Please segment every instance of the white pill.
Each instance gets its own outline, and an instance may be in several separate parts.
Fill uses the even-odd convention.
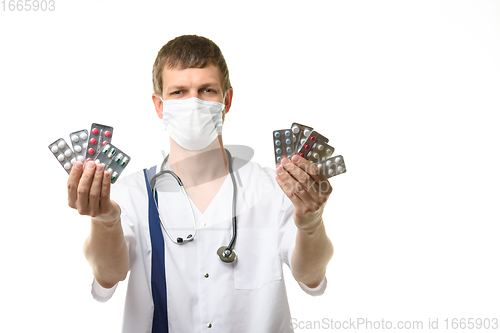
[[[296,125],[292,127],[292,132],[296,134],[300,131],[300,128]]]
[[[316,147],[319,151],[323,151],[324,150],[324,146],[320,144],[319,143]]]
[[[77,157],[78,162],[79,161],[83,161],[84,160],[84,156],[82,155],[81,155]]]
[[[325,161],[327,162],[325,163],[327,167],[330,167],[331,166],[333,162],[331,160],[327,160],[329,161]]]
[[[73,142],[78,142],[79,141],[79,137],[77,135],[73,135],[71,138]]]
[[[340,165],[340,166],[337,167],[337,172],[340,173],[344,172],[345,171],[344,167]]]
[[[330,175],[330,176],[335,174],[335,173],[334,169],[329,169],[328,171],[328,175]]]
[[[76,159],[74,158],[71,159],[71,164],[74,164],[76,161]]]
[[[64,168],[67,170],[69,170],[71,167],[71,163],[68,162],[64,164]]]
[[[63,148],[65,147],[65,142],[62,140],[58,142],[58,147],[62,149]]]
[[[310,137],[309,136],[311,133],[311,131],[307,129],[304,130],[304,134],[306,137]]]
[[[312,155],[313,158],[318,159],[319,158],[319,154],[316,152],[315,151]]]
[[[340,164],[342,162],[342,158],[339,156],[338,155],[335,159],[335,163]]]
[[[74,150],[77,152],[81,152],[82,151],[82,147],[78,145],[76,145],[75,147],[74,145]]]
[[[87,149],[87,148],[88,145],[86,141],[83,145],[83,148],[86,149]]]
[[[306,140],[304,137],[303,140],[302,138],[300,142],[302,146],[303,145],[305,145],[303,144],[307,141]]]
[[[64,156],[65,155],[61,154],[60,155],[59,154],[57,158],[60,162],[64,161]]]
[[[324,166],[320,163],[317,164],[318,169],[320,169],[320,171],[323,167]]]
[[[70,157],[72,155],[72,151],[69,149],[67,149],[64,153],[65,156]]]
[[[328,148],[326,151],[327,154],[330,155],[333,153],[332,149]]]
[[[53,146],[52,146],[51,150],[54,154],[58,152],[59,150],[57,146],[55,145]]]
[[[80,138],[83,140],[86,140],[88,136],[87,137],[87,133],[83,132],[80,134]]]

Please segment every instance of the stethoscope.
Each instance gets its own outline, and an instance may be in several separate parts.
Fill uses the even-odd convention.
[[[195,218],[192,205],[182,183],[181,179],[172,171],[164,169],[168,159],[169,155],[167,155],[161,165],[160,171],[150,179],[150,187],[153,193],[153,197],[157,208],[160,222],[163,229],[173,243],[180,245],[193,240],[195,238],[197,230]],[[158,178],[166,174],[172,175],[177,182],[188,203],[191,210],[191,213],[193,225],[193,233],[186,236],[186,238],[178,237],[175,240],[163,223],[159,210],[158,203],[156,199],[156,182]],[[236,211],[236,201],[237,189],[232,167],[232,159],[231,155],[227,149],[225,149],[228,159],[228,165],[231,178],[233,185],[232,214],[232,236],[228,246],[222,246],[217,250],[217,254],[222,261],[226,263],[233,263],[236,259],[237,255],[233,248],[235,241],[237,232]]]

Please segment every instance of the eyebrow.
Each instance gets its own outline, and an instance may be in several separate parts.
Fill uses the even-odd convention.
[[[220,85],[218,82],[214,81],[215,82],[208,82],[200,85],[199,88],[200,89],[206,88],[209,87],[216,87],[220,89]],[[167,91],[171,91],[184,90],[188,89],[188,87],[184,85],[177,85],[173,86],[167,87]]]

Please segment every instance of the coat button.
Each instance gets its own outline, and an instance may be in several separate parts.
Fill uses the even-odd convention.
[[[211,322],[210,324],[209,322],[207,325],[207,328],[211,328],[212,326]]]
[[[209,274],[207,273],[203,276],[206,278],[210,277],[209,276]]]

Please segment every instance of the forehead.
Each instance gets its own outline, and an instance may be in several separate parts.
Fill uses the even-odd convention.
[[[193,86],[211,84],[217,84],[222,87],[220,69],[213,64],[209,64],[202,68],[187,68],[183,69],[177,68],[170,68],[166,65],[163,70],[162,77],[164,89],[168,89],[169,86]]]

